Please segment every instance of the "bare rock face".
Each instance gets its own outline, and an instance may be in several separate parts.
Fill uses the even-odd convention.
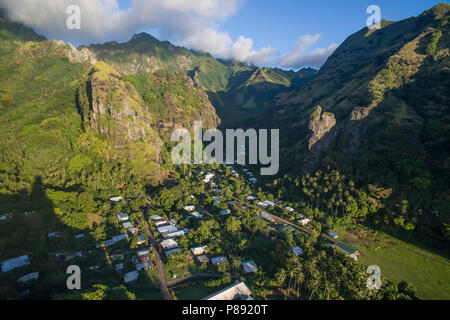
[[[366,133],[367,125],[367,118],[370,114],[370,108],[357,106],[353,108],[348,121],[343,129],[343,133],[347,138],[348,144],[341,152],[343,158],[349,163],[353,162],[358,156],[362,140]]]
[[[90,122],[90,127],[99,133],[108,135],[117,146],[138,141],[152,141],[161,144],[160,140],[151,127],[151,117],[145,104],[132,85],[121,80],[121,75],[115,70],[104,62],[99,62],[94,66],[87,84],[87,97],[88,101],[80,99],[80,103],[83,119]]]
[[[306,172],[312,172],[319,162],[317,155],[326,149],[332,143],[335,138],[337,133],[336,122],[334,114],[328,112],[322,113],[322,109],[320,106],[316,106],[310,120],[309,127],[310,133],[308,137],[308,152],[303,161],[303,170]]]
[[[351,114],[351,121],[354,121],[361,120],[367,117],[370,113],[370,109],[366,107],[362,107],[356,106],[353,110]]]
[[[309,138],[308,150],[311,151],[315,149],[323,149],[327,147],[331,141],[323,141],[324,136],[334,129],[336,125],[336,120],[334,114],[326,112],[322,114],[322,109],[320,106],[316,106],[314,112],[311,116],[309,127],[311,132]]]

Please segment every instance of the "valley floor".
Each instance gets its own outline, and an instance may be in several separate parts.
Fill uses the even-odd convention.
[[[392,237],[384,233],[378,232],[376,237],[372,239],[362,239],[353,233],[347,232],[340,232],[343,241],[355,246],[361,251],[360,262],[366,265],[378,265],[381,270],[382,276],[396,283],[403,281],[407,282],[415,289],[417,296],[421,299],[434,300],[443,299],[450,300],[450,264],[449,260],[439,255],[435,254],[403,241]]]

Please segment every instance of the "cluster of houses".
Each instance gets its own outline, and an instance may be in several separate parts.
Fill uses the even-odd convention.
[[[157,230],[161,235],[164,239],[171,239],[183,236],[184,235],[190,230],[187,229],[179,230],[177,226],[177,221],[173,219],[169,220],[165,219],[158,215],[154,215],[149,218],[153,221],[157,228]],[[191,212],[195,210],[195,206],[189,206],[189,208],[184,210]]]
[[[0,222],[3,221],[5,221],[13,217],[13,213],[11,212],[3,214],[0,215]],[[36,211],[34,210],[30,210],[32,211],[27,211],[23,212],[23,215],[27,216],[36,214]]]
[[[30,260],[28,255],[25,255],[6,260],[1,262],[1,269],[3,273],[6,273],[13,270],[14,269],[19,268],[30,265]],[[24,275],[19,278],[18,277],[18,282],[25,283],[32,280],[37,280],[39,277],[39,272],[33,272]],[[29,289],[26,290],[21,292],[20,295],[22,296],[30,293]]]
[[[131,236],[136,238],[136,244],[139,246],[145,245],[147,242],[145,235],[141,234],[139,228],[135,227],[131,221],[128,213],[121,212],[116,215],[118,221],[127,232],[113,237],[110,239],[105,241],[105,246],[108,248],[121,241],[127,239]],[[125,273],[123,278],[125,283],[129,283],[135,281],[139,276],[139,271],[143,270],[147,270],[151,268],[153,264],[150,258],[150,251],[147,249],[139,249],[132,258],[132,261],[135,266],[136,270]],[[109,256],[111,262],[120,262],[114,265],[116,272],[122,272],[124,269],[124,255],[123,250],[121,251],[112,252]],[[113,202],[119,202],[123,200],[121,196],[108,199]]]

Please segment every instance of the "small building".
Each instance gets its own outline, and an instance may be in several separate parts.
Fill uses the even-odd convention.
[[[138,258],[142,258],[147,257],[150,255],[150,251],[147,249],[142,250],[137,251],[137,253],[136,254]]]
[[[256,200],[256,197],[252,195],[250,195],[246,197],[245,200],[249,201],[253,201]]]
[[[138,235],[137,238],[137,245],[142,245],[146,243],[146,239],[144,235]]]
[[[203,218],[203,215],[197,212],[193,212],[190,217],[197,218],[195,219],[199,219]]]
[[[117,196],[109,198],[109,201],[114,202],[121,202],[123,199],[124,198],[120,196]]]
[[[351,258],[357,261],[360,253],[359,250],[343,242],[336,242],[336,243],[332,245],[333,250],[335,248],[336,248],[344,253],[346,256]]]
[[[214,203],[214,205],[218,206],[222,203],[220,201],[216,200]]]
[[[157,227],[166,225],[170,224],[169,220],[163,219],[162,220],[156,221],[154,222]]]
[[[158,232],[162,234],[167,233],[173,232],[178,230],[177,227],[169,224],[170,225],[165,225],[157,228]]]
[[[266,213],[262,212],[257,215],[264,219],[270,222],[273,222],[275,220],[274,217]]]
[[[219,201],[221,198],[221,196],[213,196],[213,198],[215,201]]]
[[[30,264],[29,258],[28,255],[24,255],[19,257],[6,260],[1,263],[2,267],[2,272],[7,272],[13,270],[13,269],[28,265]]]
[[[190,249],[193,254],[197,256],[198,255],[202,255],[207,251],[208,247],[209,246],[203,246],[199,247],[193,248]]]
[[[118,272],[124,270],[124,264],[122,263],[118,263],[120,264],[115,265],[115,271]]]
[[[119,221],[120,222],[124,222],[129,220],[129,215],[126,213],[120,212],[122,213],[117,214],[116,216]]]
[[[124,282],[127,283],[132,282],[138,279],[139,276],[139,272],[137,271],[131,271],[133,272],[129,272],[124,275]]]
[[[328,234],[331,238],[336,239],[338,238],[338,234],[334,232],[329,232]]]
[[[48,236],[50,238],[54,238],[52,237],[59,238],[63,235],[62,234],[61,232],[51,232],[53,233],[49,233]]]
[[[211,190],[216,193],[221,193],[222,191],[222,189],[218,188]]]
[[[32,280],[37,280],[39,277],[39,272],[32,272],[34,273],[30,273],[18,279],[19,282],[26,282]]]
[[[249,260],[249,261],[242,262],[242,265],[246,273],[253,273],[257,272],[258,269],[255,262],[253,260]]]
[[[284,225],[280,227],[279,230],[285,233],[291,233],[295,231],[295,228],[290,225]]]
[[[126,229],[131,229],[133,226],[131,222],[125,222],[124,224],[123,222],[123,227]]]
[[[179,237],[185,235],[185,232],[182,230],[178,230],[171,232],[162,234],[163,238],[165,239],[169,239]]]
[[[164,219],[160,216],[158,215],[152,215],[151,217],[150,215],[150,219],[153,221],[156,221]]]
[[[228,209],[224,209],[226,210],[221,210],[220,213],[222,216],[225,216],[231,213],[232,212]]]
[[[148,258],[146,259],[142,262],[136,264],[136,268],[138,271],[142,270],[146,270],[151,268],[152,264],[152,262]]]
[[[113,236],[111,240],[115,241],[113,242],[118,242],[129,238],[127,234],[120,234],[122,235]]]
[[[309,218],[304,218],[297,221],[299,222],[299,223],[304,226],[309,224],[311,221]]]
[[[257,181],[257,179],[255,178],[249,178],[248,180],[250,184],[255,184]],[[247,174],[251,175],[253,174],[249,173]]]
[[[211,263],[215,266],[217,266],[224,262],[228,262],[228,259],[224,256],[218,256],[220,257],[216,257],[211,259]]]
[[[236,205],[237,203],[237,201],[235,200],[231,200],[227,202],[228,204],[232,205]]]
[[[263,209],[266,209],[270,206],[264,202],[258,202],[257,205]]]
[[[276,204],[273,202],[268,200],[264,200],[266,201],[264,201],[262,202],[266,204],[270,207],[274,207]]]
[[[178,243],[174,240],[172,239],[168,239],[161,242],[160,243],[161,247],[166,250],[169,250],[174,249],[179,247]]]
[[[75,235],[75,239],[80,239],[85,237],[85,234],[82,233],[80,234]]]
[[[185,205],[184,204],[183,209],[188,212],[193,212],[195,210],[195,206],[193,205]]]
[[[239,300],[255,300],[251,296],[251,292],[249,288],[242,282],[238,282],[240,283],[233,284],[221,290],[200,300],[220,300],[224,301]]]
[[[292,246],[291,249],[294,255],[297,256],[303,255],[304,251],[300,247],[296,246]]]
[[[137,228],[131,228],[127,230],[129,231],[132,236],[133,234],[133,236],[138,234],[139,233],[139,229]]]
[[[165,251],[165,255],[167,256],[171,256],[170,255],[181,251],[181,249],[179,248],[174,248],[176,249],[172,249]]]
[[[293,208],[289,206],[288,206],[284,208],[285,210],[291,213],[294,212],[294,208]]]
[[[124,258],[124,254],[111,254],[110,257],[111,261],[116,261],[125,259]]]
[[[201,255],[196,257],[198,261],[198,262],[203,263],[209,262],[209,258],[205,255]]]

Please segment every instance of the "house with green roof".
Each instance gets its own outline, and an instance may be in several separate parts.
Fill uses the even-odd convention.
[[[360,253],[359,250],[355,248],[350,245],[343,242],[337,242],[331,246],[333,247],[331,248],[336,248],[343,252],[346,256],[351,258],[357,261]]]

